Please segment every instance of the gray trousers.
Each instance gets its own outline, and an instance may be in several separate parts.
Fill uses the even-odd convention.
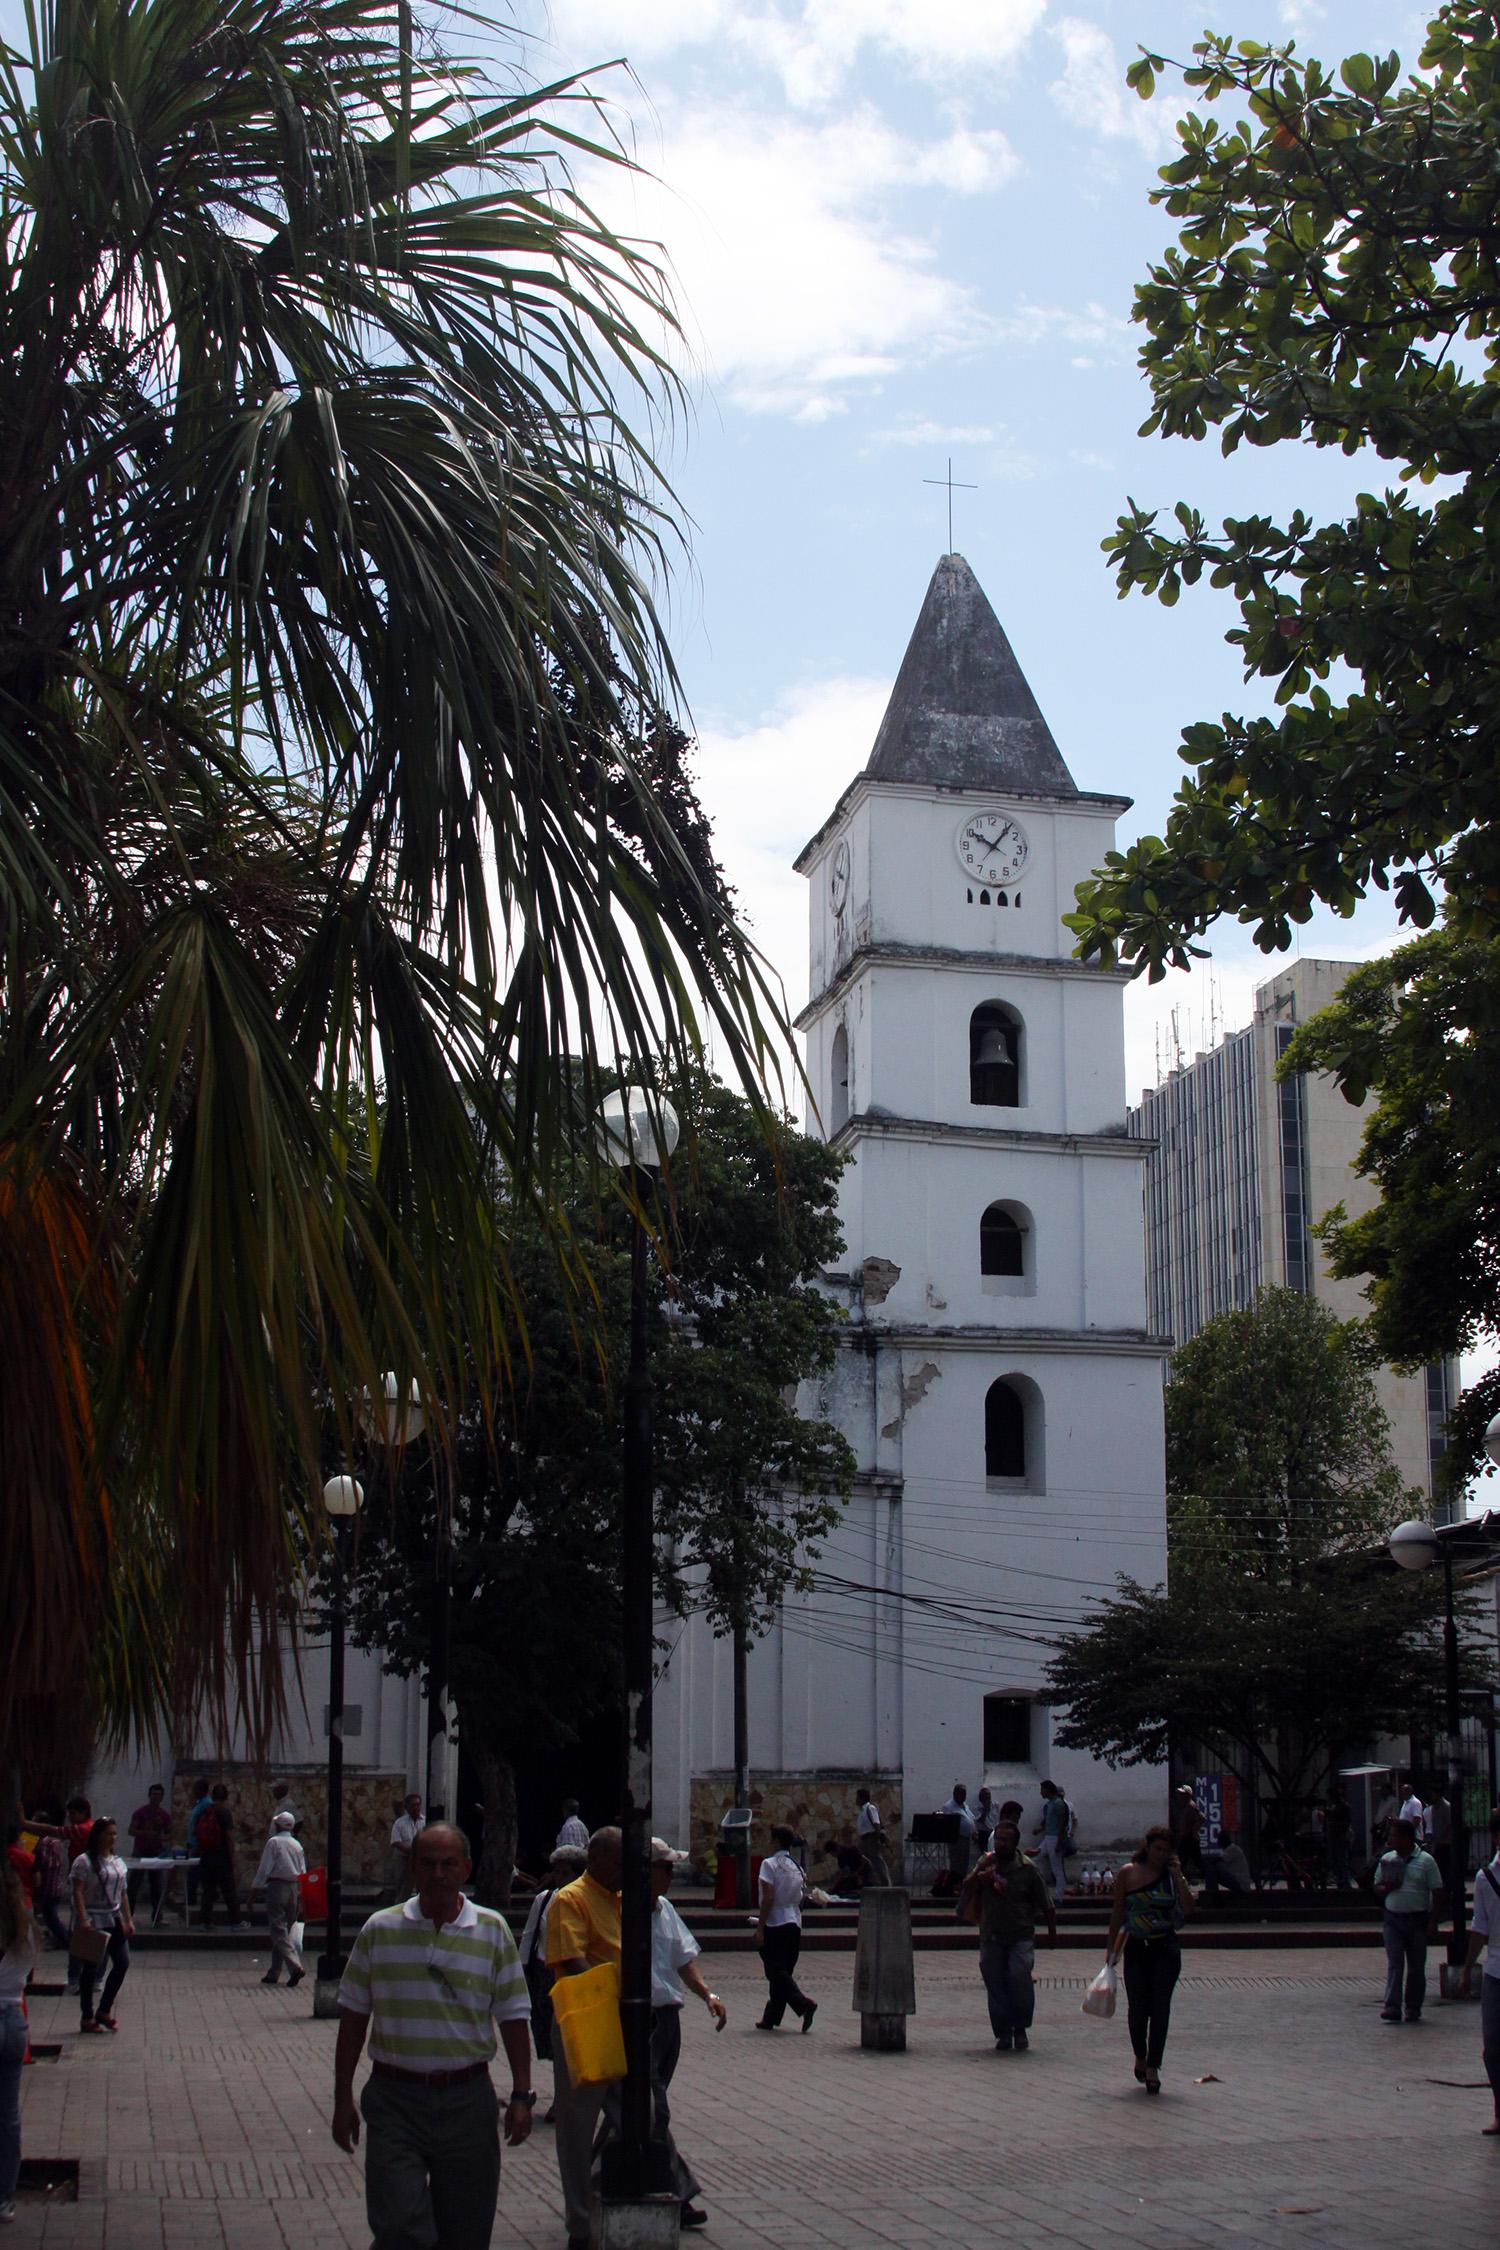
[[[556,2151],[564,2204],[565,2231],[570,2240],[585,2240],[591,2232],[592,2164],[594,2141],[606,2090],[602,2085],[573,2085],[568,2070],[562,2031],[554,2027],[552,2042]],[[442,2250],[450,2250],[445,2238]]]
[[[498,2099],[488,2072],[460,2084],[431,2088],[372,2074],[359,2097],[365,2124],[365,2183],[367,2216],[374,2250],[489,2250],[496,2211],[501,2163]]]
[[[300,1886],[296,1878],[272,1878],[266,1885],[267,1914],[272,1958],[268,1974],[274,1978],[284,1965],[289,1974],[303,1972],[303,1962],[291,1936],[292,1925],[300,1916]]]

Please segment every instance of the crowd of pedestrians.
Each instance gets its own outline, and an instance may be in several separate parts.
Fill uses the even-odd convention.
[[[538,2099],[531,2061],[551,2062],[556,2161],[569,2250],[586,2250],[601,2158],[620,2127],[619,2081],[574,2070],[555,2006],[562,1980],[620,1964],[621,1831],[608,1825],[588,1835],[572,1800],[518,1944],[505,1917],[469,1898],[470,1848],[457,1827],[423,1820],[418,1798],[400,1813],[403,1898],[371,1915],[353,1944],[340,1988],[332,2135],[349,2152],[364,2134],[367,2207],[376,2249],[485,2250],[498,2204],[502,2147],[527,2139]],[[74,1914],[68,1940],[78,1981],[81,2031],[95,2038],[115,2031],[140,1889],[117,1850],[117,1822],[73,1798],[63,1822],[35,1821],[35,1849],[0,1861],[0,2223],[13,2215],[19,2148],[19,2074],[27,2040],[21,2002],[46,1929],[58,1935],[53,1870],[63,1860]],[[953,1789],[965,1849],[958,1913],[978,1927],[978,1963],[996,2051],[1026,2052],[1034,2028],[1036,1945],[1057,1940],[1057,1904],[1077,1820],[1062,1790],[1046,1782],[1028,1853],[1020,1802]],[[1123,1983],[1131,2070],[1148,2097],[1160,2094],[1184,1925],[1197,1904],[1187,1862],[1197,1859],[1206,1887],[1236,1888],[1249,1866],[1231,1836],[1208,1839],[1174,1796],[1171,1824],[1152,1828],[1112,1880],[1105,1964]],[[651,2130],[685,2230],[707,2224],[698,2177],[672,2130],[671,2088],[684,2054],[684,2007],[695,1998],[722,2032],[728,2011],[702,1972],[699,1946],[669,1897],[675,1871],[688,1855],[652,1838]],[[1446,1886],[1432,1839],[1431,1806],[1394,1802],[1372,1881],[1381,1910],[1387,1966],[1383,2021],[1419,2022],[1426,1994],[1426,1952]],[[808,2032],[818,2005],[796,1982],[806,1884],[796,1832],[779,1824],[757,1875],[755,1928],[767,1994],[755,2028],[774,2033],[790,2016]],[[264,1983],[301,1983],[300,1908],[306,1861],[284,1784],[250,1890],[265,1894],[272,1952]],[[1491,1824],[1491,1858],[1476,1882],[1463,1991],[1482,1959],[1482,2051],[1495,2114],[1485,2133],[1500,2136],[1500,1810]],[[228,1788],[205,1780],[188,1819],[205,1927],[215,1894],[237,1912]],[[879,1806],[862,1790],[839,1853],[889,1883],[888,1845]],[[172,1845],[164,1792],[154,1786],[129,1823],[136,1858],[161,1859]],[[232,1863],[202,1902],[204,1853]],[[498,2046],[513,2081],[502,2104],[489,2081]],[[356,2103],[355,2070],[368,2044],[370,2075]]]

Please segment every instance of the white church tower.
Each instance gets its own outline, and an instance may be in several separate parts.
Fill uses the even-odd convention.
[[[815,1106],[809,1124],[851,1154],[840,1197],[847,1256],[830,1282],[850,1308],[837,1374],[806,1407],[838,1421],[859,1459],[857,1494],[806,1595],[792,1600],[750,1662],[750,1767],[764,1819],[793,1817],[809,1837],[837,1827],[861,1780],[902,1820],[941,1807],[956,1779],[1039,1807],[1038,1782],[1050,1774],[1074,1801],[1085,1849],[1134,1834],[1166,1811],[1161,1772],[1110,1769],[1052,1745],[1054,1716],[1038,1697],[1052,1642],[1125,1572],[1151,1586],[1165,1577],[1161,1342],[1146,1330],[1140,1144],[1127,1137],[1121,975],[1077,963],[1063,921],[1078,882],[1102,861],[1129,800],[1078,790],[995,616],[964,559],[949,554],[937,567],[869,760],[796,862],[810,883],[810,999],[800,1018]],[[692,1627],[669,1660],[658,1702],[657,1818],[691,1826],[697,1848],[729,1796],[729,1652]]]

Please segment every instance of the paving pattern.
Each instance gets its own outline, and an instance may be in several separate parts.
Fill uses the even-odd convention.
[[[1200,1955],[1179,1986],[1161,2099],[1148,2101],[1133,2083],[1123,2019],[1099,2024],[1079,2009],[1086,1976],[1069,1956],[1041,1956],[1037,2023],[1027,2055],[994,2052],[973,1957],[918,1955],[918,2007],[905,2056],[862,2052],[850,2004],[851,1955],[808,1955],[801,1980],[822,2005],[811,2037],[752,2030],[764,1988],[753,1957],[712,1955],[706,1963],[732,2014],[720,2038],[692,2002],[673,2112],[713,2214],[704,2245],[956,2245],[988,2239],[1104,2250],[1258,2250],[1287,2244],[1346,2250],[1429,2232],[1449,2250],[1494,2250],[1500,2201],[1500,2142],[1480,2136],[1491,2109],[1479,2057],[1478,2008],[1432,2002],[1421,2025],[1388,2027],[1378,2017],[1382,1955],[1371,1950]],[[368,2245],[359,2166],[334,2148],[328,2130],[334,2025],[311,2019],[309,1984],[294,1995],[259,1985],[264,1956],[162,1953],[137,1959],[122,1995],[118,2038],[78,2039],[75,2002],[35,2000],[34,2036],[61,2042],[62,2056],[25,2073],[24,2153],[82,2159],[77,2203],[23,2206],[11,2243],[69,2250],[327,2250]],[[539,2121],[529,2146],[506,2157],[495,2250],[563,2250],[551,2132]]]

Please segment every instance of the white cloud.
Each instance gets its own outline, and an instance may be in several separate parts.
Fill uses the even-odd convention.
[[[624,55],[640,64],[686,49],[733,50],[741,66],[775,73],[789,99],[798,106],[819,107],[838,95],[867,53],[893,63],[937,86],[965,88],[975,73],[996,74],[1013,63],[1044,16],[1048,0],[965,0],[951,9],[935,7],[930,0],[775,0],[754,7],[735,0],[552,0],[551,19],[555,39],[578,59]]]
[[[1024,301],[996,323],[996,332],[1003,341],[1031,345],[1058,341],[1117,351],[1129,347],[1130,322],[1093,300],[1081,308],[1043,305]],[[1074,364],[1093,364],[1088,359]]]
[[[719,855],[738,892],[754,938],[783,978],[793,1011],[807,996],[808,914],[806,882],[792,869],[795,856],[828,815],[845,787],[866,762],[890,693],[890,681],[834,677],[791,690],[777,708],[746,728],[709,720],[699,728],[697,774],[700,798],[712,818]]]
[[[887,205],[923,185],[969,195],[988,192],[1011,174],[1016,161],[1003,135],[956,130],[926,144],[898,133],[868,106],[818,126],[786,114],[685,107],[663,119],[661,150],[649,159],[654,180],[610,172],[592,176],[587,186],[608,219],[624,230],[665,245],[691,341],[710,378],[747,411],[818,421],[842,410],[844,394],[877,384],[903,367],[971,345],[988,333],[972,293],[939,271],[930,243],[892,223]]]
[[[1125,84],[1125,64],[1120,60],[1113,41],[1099,25],[1070,16],[1058,23],[1053,34],[1063,49],[1063,73],[1047,91],[1069,121],[1094,138],[1130,141],[1149,154],[1165,154],[1177,148],[1176,124],[1190,106],[1184,98],[1159,93],[1145,103]]]
[[[878,444],[912,446],[930,446],[947,445],[976,446],[992,443],[998,433],[988,426],[949,426],[925,419],[875,432],[873,442]]]

